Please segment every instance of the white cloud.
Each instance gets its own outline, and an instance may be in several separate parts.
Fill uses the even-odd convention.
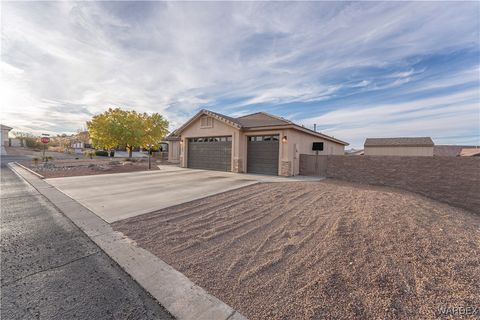
[[[401,3],[263,2],[203,3],[195,2],[4,2],[2,6],[2,122],[26,130],[75,131],[92,115],[114,105],[129,107],[142,111],[163,113],[171,120],[173,129],[203,105],[237,115],[253,109],[252,104],[276,104],[280,103],[326,101],[347,87],[367,90],[381,90],[405,85],[424,70],[416,70],[404,59],[414,56],[478,46],[478,5],[474,3],[405,2]],[[333,84],[324,79],[341,71],[366,67],[384,67],[394,65],[401,71],[391,73],[391,82],[378,84],[372,79]],[[387,112],[380,107],[363,113],[376,112],[380,115]],[[336,123],[335,134],[348,134]],[[439,85],[445,79],[437,79]]]
[[[323,133],[331,133],[340,138],[347,139],[355,147],[361,147],[366,137],[431,136],[438,143],[447,143],[453,134],[467,137],[469,143],[480,144],[479,135],[480,122],[479,93],[478,88],[459,93],[439,97],[422,99],[410,102],[387,104],[377,104],[373,103],[369,105],[343,109],[330,112],[315,118],[305,119],[301,122],[311,127],[315,123],[324,128]]]

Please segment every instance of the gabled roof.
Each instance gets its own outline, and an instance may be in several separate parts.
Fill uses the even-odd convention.
[[[434,143],[430,137],[397,137],[395,138],[367,138],[364,144],[364,147],[433,147]]]
[[[348,146],[348,143],[330,136],[300,126],[286,119],[263,112],[259,112],[235,118],[218,113],[203,109],[199,112],[182,126],[174,131],[164,139],[167,141],[178,140],[181,133],[186,127],[203,115],[208,115],[227,124],[240,130],[274,129],[279,128],[291,128],[331,141]]]
[[[356,150],[348,152],[346,152],[346,155],[364,155],[364,150],[362,149],[360,150]]]
[[[463,148],[460,153],[460,156],[475,157],[480,157],[480,149],[478,148]]]
[[[241,125],[237,122],[235,118],[230,117],[214,112],[204,109],[202,109],[194,116],[185,123],[180,127],[175,130],[164,139],[167,141],[179,140],[179,136],[183,130],[187,127],[192,123],[203,115],[207,115],[212,117],[223,122],[236,128],[239,129],[241,128]]]
[[[0,125],[1,130],[6,130],[4,129],[8,130],[12,130],[14,128],[1,124]]]
[[[452,157],[460,156],[462,149],[474,148],[478,148],[476,146],[458,145],[435,145],[434,148],[434,156],[454,156]]]
[[[292,124],[292,122],[280,117],[274,116],[267,113],[260,112],[255,113],[236,118],[236,119],[242,126],[244,128],[262,127],[271,126],[287,125]]]

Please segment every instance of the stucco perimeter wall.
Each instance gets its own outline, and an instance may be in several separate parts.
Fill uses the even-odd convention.
[[[421,194],[430,198],[464,208],[480,215],[480,159],[472,157],[425,157],[369,156],[321,156],[326,158],[326,166],[325,177],[330,178],[369,184],[396,187]],[[300,159],[307,164],[303,167],[312,167],[315,156],[302,155]]]

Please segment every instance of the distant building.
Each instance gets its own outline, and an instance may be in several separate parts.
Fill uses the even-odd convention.
[[[75,154],[79,154],[83,153],[83,149],[85,148],[85,144],[81,141],[75,140],[73,140],[70,146],[74,151]]]
[[[364,144],[364,155],[369,156],[433,156],[434,152],[434,143],[430,137],[398,137],[396,138],[367,138]]]
[[[349,156],[360,155],[364,155],[364,150],[362,149],[360,150],[352,150],[345,152],[345,155],[351,155]]]
[[[460,156],[465,157],[480,157],[480,148],[463,148],[460,153]]]
[[[1,144],[0,144],[3,148],[3,146],[9,146],[9,139],[8,134],[13,128],[6,126],[7,125],[0,124],[1,128],[1,138],[0,136]]]
[[[461,156],[462,150],[467,149],[473,149],[480,150],[477,146],[457,145],[435,145],[434,148],[434,156],[447,156],[454,157]]]

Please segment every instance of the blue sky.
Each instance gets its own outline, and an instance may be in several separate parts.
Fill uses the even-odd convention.
[[[54,133],[73,132],[82,127],[91,116],[113,106],[164,114],[170,121],[172,130],[203,107],[233,116],[264,110],[282,116],[309,127],[316,125],[322,132],[350,142],[353,147],[360,147],[366,137],[409,136],[430,136],[439,144],[480,144],[480,2],[468,2],[175,2],[2,2],[1,16],[2,34],[1,70],[2,104],[1,121],[17,130]]]

